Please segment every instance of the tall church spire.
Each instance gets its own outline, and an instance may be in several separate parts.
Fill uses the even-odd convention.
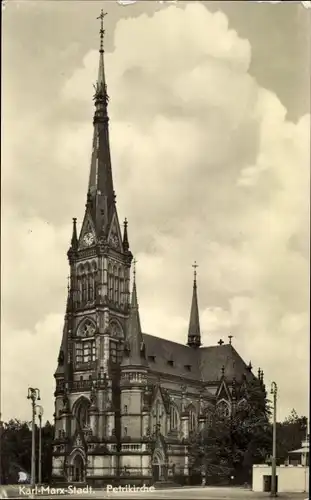
[[[115,211],[115,195],[113,185],[108,124],[109,120],[108,115],[108,98],[104,62],[104,37],[105,31],[103,25],[104,18],[106,15],[102,10],[98,19],[100,19],[100,29],[99,66],[97,82],[96,81],[94,98],[95,110],[93,122],[94,126],[93,145],[89,180],[88,191],[88,204],[97,233],[100,232],[107,236],[112,218]]]
[[[193,291],[191,308],[189,325],[188,334],[188,343],[187,343],[189,347],[197,348],[201,346],[201,337],[200,328],[199,313],[197,293],[197,272],[196,270],[198,266],[195,261],[192,267],[194,268],[194,272]]]
[[[145,348],[142,333],[140,321],[137,293],[136,284],[136,261],[134,261],[134,274],[132,295],[131,299],[130,314],[128,322],[128,326],[124,353],[124,357],[121,364],[122,368],[131,367],[147,367]]]

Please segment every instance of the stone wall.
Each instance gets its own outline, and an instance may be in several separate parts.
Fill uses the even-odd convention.
[[[309,491],[309,467],[297,466],[286,466],[285,465],[277,467],[278,487],[278,492],[285,492],[289,493],[307,492]],[[255,492],[264,492],[264,483],[265,481],[264,476],[271,476],[271,466],[267,465],[253,465],[253,470],[252,490]]]

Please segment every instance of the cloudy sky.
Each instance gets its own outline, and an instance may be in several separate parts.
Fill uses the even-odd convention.
[[[279,418],[285,418],[293,407],[300,413],[308,412],[309,368],[309,166],[310,149],[309,78],[310,11],[294,3],[272,5],[241,2],[140,2],[124,7],[115,2],[51,1],[9,1],[3,13],[2,246],[2,418],[30,419],[30,407],[26,398],[28,385],[40,387],[46,418],[51,418],[53,411],[54,372],[61,338],[68,269],[66,253],[71,235],[71,217],[83,217],[92,140],[93,88],[96,79],[98,59],[98,20],[100,8],[106,9],[106,64],[110,104],[112,161],[120,220],[128,217],[131,248],[138,261],[138,289],[143,330],[149,333],[186,343],[192,287],[192,261],[197,260],[202,333],[204,345],[212,345],[232,334],[235,347],[246,361],[264,370],[267,386],[275,379],[279,387]]]

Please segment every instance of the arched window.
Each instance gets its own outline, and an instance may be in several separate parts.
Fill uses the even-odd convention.
[[[119,287],[118,278],[118,273],[117,268],[118,267],[114,266],[113,271],[113,299],[115,303],[118,303],[118,291]]]
[[[76,363],[86,363],[90,362],[95,361],[96,356],[96,352],[95,343],[94,337],[96,329],[95,324],[91,320],[87,319],[78,327],[77,336],[81,339],[76,343],[75,350],[75,355]]]
[[[196,428],[197,420],[195,411],[192,409],[190,409],[189,414],[189,428],[190,432],[195,430]]]
[[[217,412],[217,414],[222,418],[228,418],[230,415],[230,409],[228,401],[222,400],[221,401],[217,403],[217,408],[216,406]]]
[[[87,292],[88,297],[87,298],[88,302],[91,302],[93,299],[93,278],[91,274],[90,273],[87,277],[87,284],[88,294]]]
[[[91,289],[91,300],[94,301],[96,296],[96,281],[97,269],[97,265],[95,261],[93,261],[92,264],[92,271],[91,278],[92,276]]]
[[[82,277],[82,301],[84,304],[87,300],[87,278],[85,274],[83,274]]]
[[[109,326],[110,338],[111,336],[110,343],[110,359],[112,363],[120,363],[122,359],[123,355],[124,343],[124,337],[122,328],[120,324],[116,321],[112,321]]]
[[[82,275],[84,272],[84,266],[81,264],[80,264],[77,269],[77,277],[76,282],[77,286],[76,297],[76,302],[78,307],[81,305],[82,301]]]
[[[78,336],[81,337],[93,337],[95,333],[96,328],[94,322],[89,319],[87,319],[81,323],[78,329]]]
[[[74,415],[78,424],[81,429],[83,429],[89,426],[90,422],[89,415],[89,411],[90,403],[86,398],[82,397],[82,398],[78,400],[75,406],[74,411]]]
[[[177,409],[175,406],[171,406],[170,409],[170,429],[171,431],[176,430],[178,429],[179,423],[179,417]]]

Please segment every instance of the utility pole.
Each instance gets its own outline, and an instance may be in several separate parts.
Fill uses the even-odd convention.
[[[36,410],[38,411],[39,425],[39,450],[38,469],[38,482],[41,486],[42,482],[42,423],[43,411],[43,407],[40,405],[36,405]]]
[[[28,394],[27,399],[31,399],[32,413],[32,443],[31,466],[31,485],[35,487],[36,477],[36,463],[35,440],[35,423],[36,405],[36,401],[41,399],[40,397],[40,393],[39,389],[30,387],[29,389],[28,387]]]
[[[277,483],[276,466],[276,425],[277,403],[277,390],[278,390],[276,382],[272,382],[271,387],[271,393],[273,396],[273,432],[272,455],[272,463],[271,486],[271,492],[270,496],[273,497],[277,497],[277,486],[276,481]]]
[[[2,456],[1,449],[2,435],[4,430],[3,427],[3,423],[1,419],[1,411],[0,414],[0,486],[2,482],[2,462],[1,460]]]

